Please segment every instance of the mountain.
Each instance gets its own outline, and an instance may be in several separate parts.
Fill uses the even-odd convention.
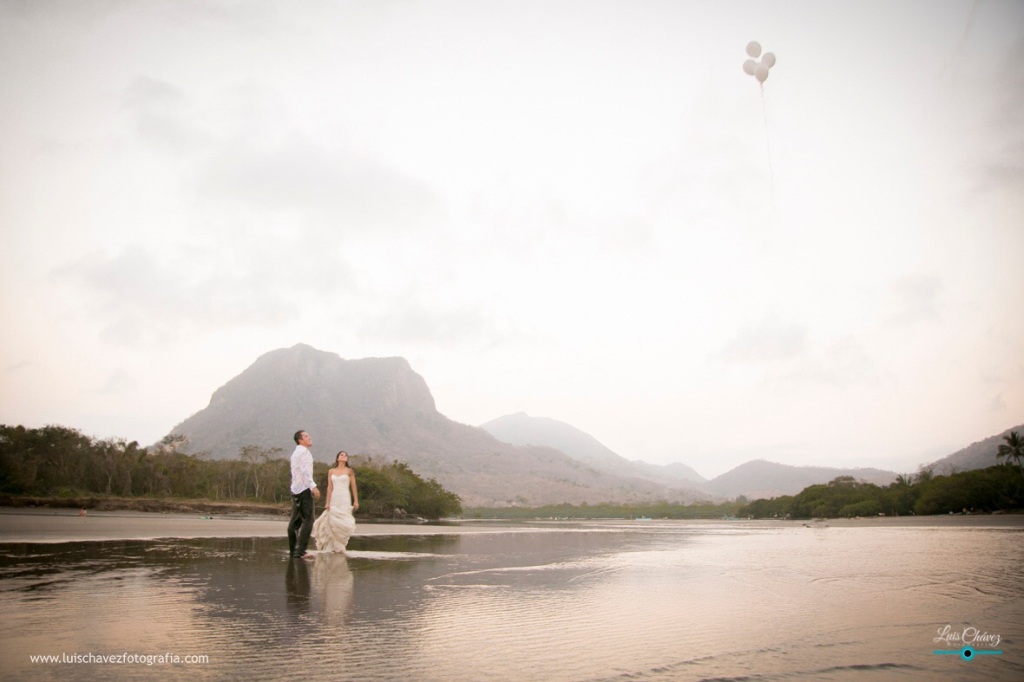
[[[718,494],[728,497],[743,495],[750,499],[765,498],[796,494],[808,486],[826,483],[840,476],[851,476],[856,479],[883,486],[891,483],[896,479],[897,473],[871,468],[843,469],[808,466],[790,466],[762,460],[754,460],[743,464],[709,481],[706,488]]]
[[[533,417],[521,412],[504,416],[481,425],[482,428],[500,440],[516,445],[542,445],[558,449],[575,459],[602,471],[635,477],[659,483],[682,484],[691,487],[698,487],[707,481],[686,464],[676,463],[665,465],[649,464],[639,460],[631,461],[615,453],[592,436],[570,425],[550,418]]]
[[[628,460],[615,453],[588,434],[572,426],[552,419],[518,413],[498,418],[480,426],[501,440],[518,445],[542,445],[557,448],[572,457],[602,471],[615,472],[666,484],[670,487],[690,489],[699,497],[702,492],[705,499],[725,499],[743,495],[751,499],[798,493],[808,486],[828,482],[840,476],[848,476],[886,486],[895,479],[897,473],[874,469],[842,469],[822,467],[797,467],[760,460],[748,462],[709,481],[685,464],[658,465]]]
[[[1007,429],[1001,433],[976,442],[925,467],[931,468],[936,475],[944,475],[949,473],[981,469],[1005,462],[1005,458],[999,459],[997,455],[999,445],[1004,442],[1003,437],[1014,431],[1024,435],[1024,424]]]
[[[215,391],[207,407],[181,422],[170,433],[187,437],[186,451],[214,458],[237,458],[243,445],[280,448],[285,456],[294,449],[293,432],[302,429],[312,435],[314,458],[328,463],[341,448],[351,453],[357,469],[360,456],[403,461],[423,477],[434,478],[461,497],[465,506],[535,505],[566,502],[574,504],[613,501],[644,501],[663,498],[686,503],[695,499],[694,493],[678,492],[666,497],[666,487],[643,479],[606,473],[546,445],[517,446],[498,440],[483,429],[454,422],[438,412],[425,381],[401,357],[345,360],[337,355],[302,344],[264,354],[247,369]]]

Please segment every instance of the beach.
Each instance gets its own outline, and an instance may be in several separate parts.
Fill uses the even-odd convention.
[[[467,521],[430,524],[359,523],[345,554],[314,552],[311,561],[289,561],[284,517],[117,511],[78,514],[76,510],[0,508],[0,659],[11,679],[165,679],[169,675],[206,679],[305,679],[319,675],[358,680],[548,680],[566,682],[631,679],[649,681],[751,677],[766,680],[1023,679],[1020,565],[1024,558],[1021,515],[942,516],[806,521],[709,520]],[[966,662],[954,634],[970,638],[979,660]],[[341,642],[346,668],[337,670]]]
[[[286,537],[288,518],[284,516],[142,512],[136,511],[90,511],[83,517],[74,509],[35,509],[20,507],[0,508],[0,543],[52,543],[90,541],[250,537]],[[994,515],[958,515],[915,517],[874,517],[866,518],[811,520],[730,520],[729,523],[745,525],[751,528],[784,527],[840,528],[845,527],[960,527],[1003,528],[1024,527],[1024,514],[998,514]],[[355,535],[424,535],[495,531],[494,527],[468,520],[456,523],[432,524],[414,524],[357,522]],[[714,525],[725,521],[707,520],[694,522]],[[656,520],[629,523],[660,523]]]
[[[288,516],[231,515],[206,515],[125,511],[89,512],[83,517],[76,510],[54,509],[39,510],[20,508],[0,508],[0,543],[53,543],[91,541],[134,540],[252,537],[287,537]],[[357,525],[356,535],[367,534],[367,525],[375,535],[392,534],[441,532],[441,528],[434,526],[387,524],[364,524],[362,528]]]

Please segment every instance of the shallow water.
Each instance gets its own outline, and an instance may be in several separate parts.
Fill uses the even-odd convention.
[[[288,561],[284,537],[0,545],[0,661],[7,679],[147,679],[159,677],[298,679],[317,674],[352,680],[837,680],[1024,679],[1024,531],[1020,528],[909,527],[842,527],[655,521],[501,526],[488,533],[354,537],[348,555],[320,555],[312,562]],[[964,628],[978,628],[973,660],[934,651],[961,651]],[[52,655],[72,662],[32,662],[34,655]],[[126,654],[124,662],[97,662],[99,655]]]

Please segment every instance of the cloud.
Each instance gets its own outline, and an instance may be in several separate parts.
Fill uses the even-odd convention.
[[[4,368],[4,372],[10,374],[23,371],[32,367],[34,363],[28,360],[22,360],[22,361],[9,365]]]
[[[295,286],[283,270],[277,277],[261,273],[259,268],[233,271],[216,262],[209,262],[209,256],[175,250],[168,254],[158,254],[139,246],[131,246],[115,256],[92,255],[55,271],[56,275],[79,286],[95,309],[107,322],[103,334],[105,339],[128,345],[137,345],[147,340],[175,338],[184,330],[241,326],[260,327],[279,327],[297,315],[287,295]]]
[[[134,109],[145,109],[153,107],[164,108],[178,108],[184,103],[186,98],[180,90],[167,82],[144,75],[138,77],[125,89],[124,106]]]
[[[358,330],[358,335],[364,340],[372,342],[392,342],[404,344],[416,344],[423,343],[442,346],[451,346],[486,335],[488,325],[482,312],[475,307],[447,308],[440,306],[427,306],[413,299],[405,299],[396,303],[389,309],[364,322]]]
[[[976,167],[977,181],[977,190],[982,191],[996,190],[1007,187],[1019,187],[1024,184],[1024,164],[1021,160],[1024,156],[1024,142],[1016,142],[1007,145],[1002,149],[993,153],[994,158],[980,164]]]
[[[938,275],[930,274],[920,274],[905,277],[895,282],[890,289],[892,296],[894,312],[889,316],[887,322],[891,324],[908,324],[923,321],[933,321],[939,319],[939,299],[943,289],[942,279]]]
[[[274,87],[248,82],[237,84],[199,105],[174,83],[140,74],[124,91],[122,105],[139,140],[151,149],[188,160],[178,165],[179,189],[192,196],[195,209],[209,209],[209,215],[238,215],[247,211],[266,219],[267,213],[284,214],[301,228],[316,229],[319,238],[325,226],[330,235],[375,231],[402,231],[424,225],[434,225],[444,212],[444,202],[435,190],[420,180],[333,143],[340,131],[324,130],[308,134],[299,132],[286,96]]]
[[[138,385],[137,381],[127,372],[123,370],[116,370],[109,375],[105,384],[97,390],[97,393],[114,395],[126,393],[135,389]]]
[[[1018,39],[1005,53],[990,83],[987,100],[991,101],[986,128],[997,134],[990,138],[989,148],[983,153],[984,159],[973,167],[978,190],[984,192],[1008,187],[1019,190],[1024,183],[1024,127],[1024,70],[1020,69],[1024,61],[1024,39]]]
[[[10,0],[0,4],[0,8],[5,14],[24,19],[36,19],[41,18],[49,22],[65,21],[80,29],[91,29],[105,21],[113,14],[130,5],[126,0],[100,0],[96,2],[79,2],[75,0],[58,0],[42,3],[31,0]]]
[[[723,361],[735,363],[770,363],[791,360],[802,354],[807,348],[807,329],[795,323],[785,324],[770,316],[754,326],[748,327],[740,331],[734,339],[725,347],[720,356]]]
[[[1017,39],[1006,51],[1002,59],[1001,68],[995,70],[994,89],[993,123],[1007,132],[1012,132],[1019,135],[1024,128],[1024,71],[1020,68],[1024,61],[1024,39]]]
[[[187,121],[195,116],[183,91],[168,82],[141,74],[125,90],[121,107],[132,117],[135,132],[144,143],[160,151],[180,155],[203,148],[211,143],[211,137]]]
[[[399,230],[431,220],[442,214],[442,202],[430,188],[417,180],[377,163],[340,151],[328,152],[322,144],[300,136],[294,136],[273,147],[261,148],[239,140],[222,147],[199,174],[196,193],[208,202],[240,203],[251,207],[278,211],[293,210],[329,217],[332,229],[340,231]]]
[[[787,367],[767,380],[770,385],[787,390],[803,386],[825,386],[838,389],[846,389],[856,386],[874,386],[893,380],[892,376],[876,362],[861,343],[852,337],[846,337],[812,349],[792,365]]]

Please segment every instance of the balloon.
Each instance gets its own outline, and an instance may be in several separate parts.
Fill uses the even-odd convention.
[[[769,74],[769,68],[763,64],[758,64],[755,69],[754,75],[757,80],[762,83],[766,80]]]
[[[757,64],[753,59],[749,59],[744,62],[743,67],[744,72],[750,75],[754,75]]]
[[[746,51],[749,56],[753,58],[757,58],[761,53],[761,47],[759,43],[755,41],[751,41],[746,47]]]
[[[770,68],[774,66],[776,62],[776,58],[774,54],[770,52],[767,52],[762,55],[761,59],[761,63]]]

